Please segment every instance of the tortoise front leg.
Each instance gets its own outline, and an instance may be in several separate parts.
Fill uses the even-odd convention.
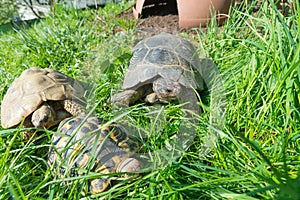
[[[100,193],[104,191],[109,187],[111,180],[108,178],[99,178],[91,180],[89,187],[90,192],[93,194],[95,194]],[[107,163],[102,163],[102,166],[98,169],[96,171],[97,173],[102,174],[108,174],[114,172],[113,168],[115,167],[113,166],[111,166]]]
[[[143,97],[145,92],[145,90],[141,88],[142,89],[134,90],[126,90],[117,94],[113,95],[110,100],[110,103],[117,106],[128,106],[132,104]]]
[[[151,104],[160,103],[166,103],[164,102],[160,102],[160,100],[156,94],[156,92],[155,94],[154,92],[149,94],[145,97],[144,101]]]
[[[110,180],[109,179],[101,178],[97,178],[99,179],[95,179],[90,182],[90,186],[89,189],[92,194],[97,194],[102,192],[106,190],[108,187],[110,183]]]
[[[185,88],[183,86],[178,96],[178,99],[180,103],[184,103],[186,104],[182,107],[185,109],[195,114],[199,115],[201,113],[200,110],[198,103],[198,99],[196,94],[195,91],[191,88]],[[188,113],[188,117],[190,115],[192,115]]]
[[[81,105],[75,101],[69,100],[64,100],[63,105],[64,109],[68,112],[73,116],[77,116],[84,115],[82,116],[86,115],[86,109]]]
[[[27,131],[22,131],[22,138],[26,141],[28,141],[33,135],[35,131],[36,130],[25,130]],[[33,126],[31,120],[31,119],[32,118],[29,117],[25,118],[25,119],[22,125],[23,125],[24,128],[32,128]],[[35,135],[34,137],[36,137]]]
[[[179,128],[178,132],[173,140],[175,145],[174,147],[178,150],[180,151],[185,150],[190,146],[193,140],[197,133],[196,127],[199,122],[198,120],[200,112],[200,108],[198,104],[198,100],[197,96],[195,92],[192,88],[187,88],[183,87],[178,96],[178,99],[180,103],[184,103],[183,108],[185,112],[186,110],[186,120],[183,120]]]

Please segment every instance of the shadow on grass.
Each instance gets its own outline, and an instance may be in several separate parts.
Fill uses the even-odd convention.
[[[42,20],[40,19],[34,19],[30,20],[24,21],[11,22],[4,24],[0,24],[0,34],[4,34],[11,31],[17,30],[30,28],[33,25],[40,22]]]

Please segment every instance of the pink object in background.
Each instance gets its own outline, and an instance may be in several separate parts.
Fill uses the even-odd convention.
[[[230,6],[234,1],[232,0],[177,0],[177,4],[179,19],[179,27],[194,27],[205,26],[211,19],[212,14],[216,15],[217,22],[221,25],[223,24],[224,20],[228,18],[228,13]],[[142,13],[143,8],[146,1],[146,5],[153,2],[153,4],[158,3],[166,3],[169,1],[158,0],[137,0],[136,4],[133,8],[133,14],[135,18],[138,18]]]

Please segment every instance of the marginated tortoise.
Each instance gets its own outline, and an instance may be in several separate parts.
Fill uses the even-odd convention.
[[[17,78],[13,82],[8,89],[3,99],[1,106],[1,124],[3,128],[9,128],[14,127],[23,122],[23,126],[25,127],[48,128],[57,124],[62,120],[72,115],[77,116],[85,113],[85,108],[83,98],[86,91],[83,86],[72,78],[65,75],[55,70],[44,68],[31,68],[22,72],[22,74]],[[26,131],[23,138],[27,139],[32,136],[33,131]]]
[[[139,42],[133,49],[133,54],[126,72],[122,88],[124,91],[112,96],[110,100],[112,104],[120,106],[128,105],[132,104],[141,99],[149,103],[159,102],[164,103],[177,99],[183,102],[188,102],[187,108],[199,113],[199,108],[197,104],[198,100],[194,90],[203,90],[203,80],[200,73],[200,60],[192,43],[180,37],[166,33],[162,33],[145,39]]]
[[[52,140],[53,146],[50,150],[48,161],[60,178],[71,176],[75,176],[90,173],[88,172],[106,174],[120,172],[131,172],[134,173],[130,175],[125,173],[125,177],[134,176],[136,171],[140,170],[140,161],[132,156],[137,148],[137,142],[131,138],[129,138],[123,128],[115,124],[103,125],[103,120],[96,117],[90,117],[86,118],[82,116],[68,118],[61,122],[58,128],[58,135],[53,135]],[[111,181],[109,178],[101,177],[89,181],[89,191],[92,193],[100,193],[107,189]]]

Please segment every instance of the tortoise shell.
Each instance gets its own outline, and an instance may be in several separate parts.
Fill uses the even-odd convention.
[[[181,37],[165,33],[147,38],[139,42],[133,49],[133,54],[126,72],[122,88],[125,90],[130,89],[134,90],[142,86],[153,82],[158,77],[166,78],[175,81],[188,88],[203,89],[203,81],[200,72],[200,61],[193,44]]]
[[[55,135],[51,138],[54,146],[50,149],[49,158],[49,164],[58,169],[57,172],[60,177],[73,176],[83,174],[88,171],[104,174],[119,172],[129,172],[136,171],[140,169],[139,161],[131,156],[132,156],[137,147],[136,143],[131,139],[127,135],[121,127],[115,124],[107,125],[103,125],[103,121],[96,117],[87,117],[79,116],[74,118],[68,118],[61,122],[58,129],[59,135]],[[89,189],[91,193],[99,193],[104,191],[110,184],[110,180],[105,178],[99,178],[90,181]]]
[[[3,99],[1,106],[1,124],[3,128],[8,128],[13,127],[17,125],[24,119],[34,112],[43,102],[50,101],[73,100],[80,100],[84,95],[86,91],[81,84],[80,84],[72,78],[65,75],[55,70],[50,69],[46,68],[31,68],[22,72],[22,74],[17,78],[14,81],[8,89]]]

